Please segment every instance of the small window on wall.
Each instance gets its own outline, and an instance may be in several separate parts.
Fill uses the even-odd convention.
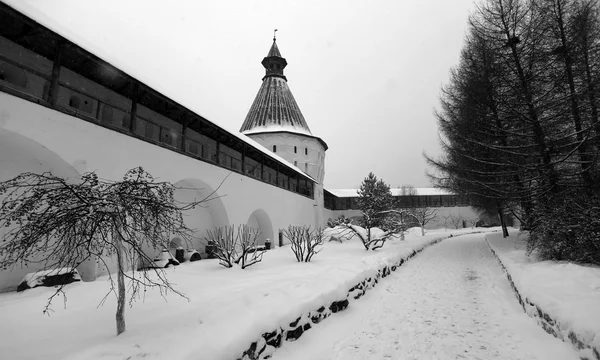
[[[297,148],[298,147],[294,146],[294,153],[297,153]]]
[[[277,149],[275,144],[274,146],[273,144],[272,151],[275,153]]]
[[[75,108],[79,109],[81,106],[81,99],[78,97],[74,95],[72,95],[69,100],[69,106]]]
[[[189,152],[191,152],[193,154],[198,155],[198,146],[195,142],[191,142],[189,145]]]
[[[308,173],[308,163],[305,163],[305,172]]]
[[[113,116],[113,108],[109,106],[105,105],[104,105],[102,109],[101,118],[102,121],[109,122],[109,123],[112,122]]]
[[[131,116],[128,114],[124,114],[121,119],[121,126],[127,129],[129,129],[131,124]]]
[[[297,166],[297,161],[294,161],[294,166]]]
[[[308,155],[308,149],[306,146],[305,151],[305,155]]]
[[[69,106],[71,107],[82,111],[91,114],[93,110],[93,107],[92,100],[84,96],[72,95],[69,99]]]
[[[161,142],[170,145],[172,145],[172,136],[170,132],[166,131],[164,131],[162,135]]]
[[[5,81],[14,85],[22,88],[26,88],[28,84],[28,78],[25,70],[19,68],[11,64],[0,62],[0,80]]]
[[[149,123],[146,123],[145,130],[145,136],[149,138],[152,138],[154,134],[154,125]]]

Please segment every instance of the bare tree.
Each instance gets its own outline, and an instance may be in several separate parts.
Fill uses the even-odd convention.
[[[240,265],[242,270],[261,261],[265,250],[258,245],[259,230],[245,225],[232,225],[206,231],[208,235],[206,238],[208,242],[214,245],[213,253],[221,265],[228,268],[232,268],[236,264]]]
[[[319,253],[321,249],[319,248],[323,243],[323,230],[319,228],[317,229],[313,229],[309,226],[289,226],[287,230],[285,228],[283,231],[284,236],[291,242],[291,248],[295,255],[298,262],[310,262],[313,256]]]
[[[186,203],[177,202],[173,196],[177,188],[168,182],[158,182],[148,173],[140,167],[127,171],[121,181],[100,180],[95,173],[86,173],[79,179],[68,180],[46,173],[41,174],[23,173],[12,179],[0,183],[0,227],[8,228],[0,248],[0,269],[10,269],[17,265],[37,264],[46,269],[68,268],[75,269],[87,261],[98,261],[108,268],[106,258],[117,257],[116,288],[113,275],[109,273],[110,289],[100,304],[113,292],[117,298],[117,336],[126,330],[124,312],[126,299],[125,280],[130,282],[130,305],[148,287],[158,288],[163,297],[170,291],[184,297],[185,295],[173,288],[162,269],[136,272],[136,265],[143,261],[151,263],[152,260],[144,249],[161,250],[168,247],[169,237],[174,235],[189,242],[193,232],[184,223],[182,213],[212,199],[214,192],[202,199]],[[63,291],[65,285],[60,285],[48,300],[44,312],[48,312],[54,298]]]
[[[471,227],[473,229],[481,219],[481,216],[475,216],[473,217],[465,217],[464,219]]]
[[[462,216],[458,214],[451,214],[449,217],[449,221],[453,226],[455,229],[459,229],[461,226],[464,220]]]
[[[421,229],[421,235],[424,236],[425,234],[425,226],[430,222],[436,219],[438,216],[437,210],[426,207],[424,208],[415,208],[411,210],[411,214],[418,223]]]

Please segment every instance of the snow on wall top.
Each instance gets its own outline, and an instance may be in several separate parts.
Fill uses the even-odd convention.
[[[256,97],[239,131],[245,134],[258,132],[287,131],[310,136],[313,136],[290,90],[286,80],[280,77],[270,77],[265,77]]]
[[[451,195],[453,194],[443,189],[433,188],[414,188],[416,195],[423,196],[446,195]],[[343,198],[350,197],[358,197],[358,189],[325,189],[337,197]],[[393,196],[400,196],[402,192],[402,188],[392,188],[390,190]]]
[[[130,63],[120,60],[108,51],[97,46],[83,37],[29,4],[18,0],[1,0],[12,8],[37,22],[47,28],[74,43],[108,63],[129,76],[141,82],[161,94],[192,111],[229,134],[232,135],[273,159],[278,161],[283,166],[317,183],[318,181],[291,164],[281,157],[269,151],[260,144],[247,136],[212,122],[204,117],[200,112],[196,110],[193,102],[186,103],[179,98],[173,91],[169,91],[160,85],[160,80],[151,76],[146,76],[137,69],[134,63]]]

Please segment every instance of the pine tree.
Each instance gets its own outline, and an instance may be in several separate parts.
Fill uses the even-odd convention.
[[[365,228],[380,227],[383,225],[386,214],[381,214],[381,212],[391,210],[393,198],[389,186],[383,180],[379,179],[371,172],[363,181],[358,192],[357,204],[361,210],[366,216],[364,216],[364,224]]]

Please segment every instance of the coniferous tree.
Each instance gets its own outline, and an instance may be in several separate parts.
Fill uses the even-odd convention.
[[[372,227],[380,227],[384,224],[384,220],[387,215],[381,213],[390,209],[391,210],[393,198],[389,186],[383,180],[379,179],[371,172],[363,181],[358,192],[357,205],[366,216],[364,216],[364,227],[368,229]]]
[[[530,230],[529,250],[538,249],[544,257],[596,262],[600,261],[600,238],[585,224],[596,223],[593,216],[600,216],[597,205],[600,201],[600,173],[598,166],[600,143],[600,124],[598,120],[598,105],[600,74],[600,6],[598,0],[482,0],[469,19],[467,36],[458,66],[452,70],[450,82],[442,90],[441,105],[436,114],[441,134],[442,156],[428,159],[435,171],[431,177],[436,186],[471,196],[480,208],[488,213],[495,210],[501,215],[508,211],[517,217],[525,228]],[[591,210],[581,212],[580,206]],[[578,215],[564,217],[565,213]]]

